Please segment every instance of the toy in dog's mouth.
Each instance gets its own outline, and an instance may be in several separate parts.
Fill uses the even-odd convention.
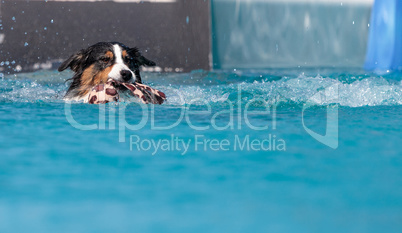
[[[117,81],[111,78],[109,78],[105,84],[99,84],[93,87],[89,93],[88,100],[88,104],[102,104],[110,102],[119,101],[120,97],[119,92],[124,91],[128,92],[131,95],[140,99],[144,103],[161,104],[167,99],[164,93],[160,91],[143,84],[137,83],[126,83]]]

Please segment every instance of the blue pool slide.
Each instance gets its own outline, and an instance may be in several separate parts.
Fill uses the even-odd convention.
[[[368,70],[398,70],[402,69],[402,0],[376,0],[373,5],[370,26],[369,38],[365,64],[364,68]]]

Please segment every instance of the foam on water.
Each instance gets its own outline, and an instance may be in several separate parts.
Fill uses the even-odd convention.
[[[245,104],[251,101],[253,105],[287,104],[298,105],[308,102],[322,106],[337,103],[342,106],[355,107],[363,106],[402,105],[402,82],[398,73],[387,76],[372,74],[323,72],[323,74],[286,71],[222,71],[216,72],[196,71],[185,74],[167,74],[145,73],[143,78],[145,82],[158,89],[165,92],[168,98],[167,104],[176,106],[192,104],[220,104],[237,103]],[[71,73],[58,73],[54,71],[43,71],[34,73],[5,76],[0,82],[0,102],[35,102],[39,101],[52,102],[61,102],[68,85],[64,81],[71,76]]]

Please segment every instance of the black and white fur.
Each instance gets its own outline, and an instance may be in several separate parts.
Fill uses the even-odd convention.
[[[130,48],[121,43],[115,42],[101,42],[84,49],[83,49],[74,54],[60,65],[58,69],[60,72],[68,68],[69,68],[75,72],[74,76],[70,79],[72,81],[65,96],[65,100],[87,101],[89,90],[94,86],[100,84],[105,83],[108,78],[114,79],[120,82],[126,82],[130,83],[137,82],[142,83],[140,72],[140,66],[155,66],[155,62],[149,60],[142,56],[136,47]]]

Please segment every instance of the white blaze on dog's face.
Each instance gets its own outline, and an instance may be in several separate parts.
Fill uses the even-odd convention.
[[[121,48],[118,44],[114,44],[112,53],[113,52],[115,60],[111,70],[108,75],[111,78],[121,82],[132,82],[137,79],[135,75],[125,63],[124,60],[128,58],[125,57],[127,56],[127,52]]]

